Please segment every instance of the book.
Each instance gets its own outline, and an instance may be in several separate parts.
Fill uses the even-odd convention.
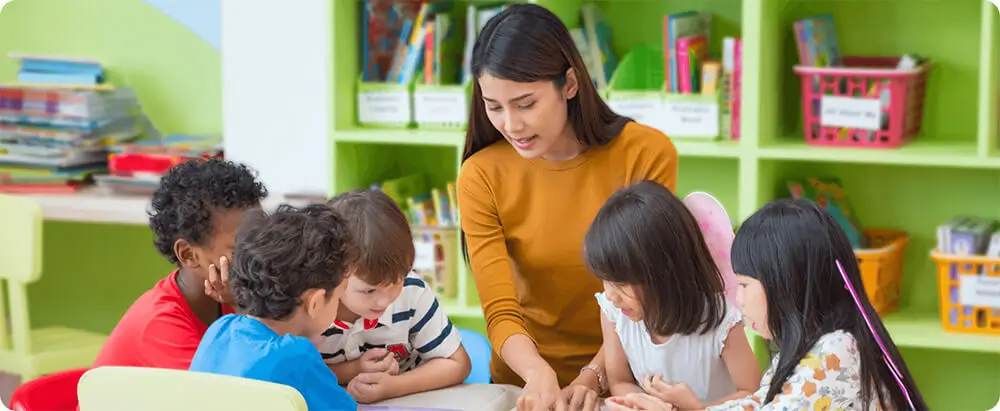
[[[707,56],[707,38],[703,35],[689,37],[682,37],[677,40],[676,51],[677,71],[679,86],[678,92],[685,94],[690,94],[696,92],[699,88],[699,62],[704,61]]]
[[[702,72],[701,79],[701,94],[713,94],[717,92],[719,88],[719,84],[721,77],[721,64],[717,61],[712,60],[703,62],[701,72]]]
[[[710,39],[711,14],[702,12],[688,11],[664,16],[664,53],[666,77],[666,92],[679,92],[680,88],[678,73],[678,64],[676,46],[677,38],[704,35],[707,44]]]

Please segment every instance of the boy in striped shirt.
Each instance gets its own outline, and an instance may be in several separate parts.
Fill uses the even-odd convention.
[[[379,190],[358,190],[337,195],[327,203],[347,219],[359,250],[359,259],[351,268],[336,320],[323,334],[322,339],[317,345],[324,359],[350,394],[360,403],[368,403],[459,384],[468,376],[471,367],[469,358],[461,344],[461,338],[436,298],[434,291],[411,271],[415,253],[411,232],[406,217],[392,199]]]

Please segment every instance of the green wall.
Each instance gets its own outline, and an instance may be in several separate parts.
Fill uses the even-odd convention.
[[[0,82],[10,82],[16,78],[17,62],[6,57],[10,51],[96,58],[103,62],[113,84],[132,86],[151,119],[162,133],[221,134],[221,114],[220,57],[217,51],[186,28],[140,0],[14,0],[0,15]],[[34,326],[64,324],[108,333],[134,299],[172,268],[153,248],[151,232],[145,226],[45,222],[43,278],[29,288],[30,310]]]

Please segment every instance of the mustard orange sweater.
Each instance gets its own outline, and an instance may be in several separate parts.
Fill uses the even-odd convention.
[[[590,148],[572,160],[561,162],[522,158],[506,140],[498,142],[473,155],[463,163],[458,181],[458,203],[474,276],[485,315],[488,336],[494,350],[491,374],[495,383],[522,385],[522,380],[506,366],[497,354],[509,336],[524,333],[535,342],[541,355],[555,370],[562,386],[569,384],[598,351],[602,341],[599,308],[593,294],[602,291],[602,284],[584,266],[582,250],[584,236],[598,210],[615,191],[633,182],[650,178],[675,191],[678,156],[672,142],[660,131],[631,121],[612,142],[604,146]]]

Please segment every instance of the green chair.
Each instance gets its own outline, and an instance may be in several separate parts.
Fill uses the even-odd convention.
[[[19,375],[24,382],[45,374],[78,368],[91,367],[106,337],[100,334],[63,327],[31,328],[28,310],[27,285],[36,281],[41,277],[42,230],[42,214],[39,205],[30,198],[0,194],[0,282],[5,283],[6,287],[0,287],[0,371]]]
[[[236,377],[180,370],[136,367],[99,367],[90,370],[83,375],[78,386],[79,411],[166,411],[189,410],[234,411],[307,411],[307,405],[302,395],[292,387],[274,383]]]
[[[753,352],[762,371],[766,370],[770,365],[772,358],[770,347],[766,340],[748,328],[744,327],[745,334]]]

